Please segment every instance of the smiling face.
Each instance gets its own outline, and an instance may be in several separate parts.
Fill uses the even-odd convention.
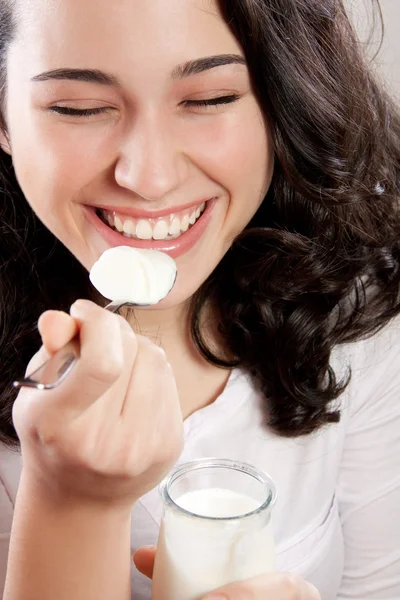
[[[176,286],[164,304],[177,304],[191,296],[212,271],[257,210],[265,195],[272,176],[273,154],[264,119],[251,87],[249,73],[239,44],[218,12],[216,3],[205,0],[117,0],[17,0],[17,33],[7,56],[7,92],[5,118],[14,167],[21,187],[29,203],[40,219],[65,245],[86,268],[90,269],[103,251],[117,245],[153,248],[167,252],[176,259],[179,274]]]

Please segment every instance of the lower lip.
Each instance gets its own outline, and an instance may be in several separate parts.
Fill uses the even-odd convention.
[[[196,223],[179,237],[172,240],[142,240],[134,238],[128,238],[106,225],[96,213],[96,208],[85,206],[90,221],[96,228],[101,236],[111,248],[123,245],[138,248],[155,250],[163,252],[169,255],[174,259],[186,253],[199,241],[206,229],[210,221],[217,199],[213,198],[206,203],[206,208]]]

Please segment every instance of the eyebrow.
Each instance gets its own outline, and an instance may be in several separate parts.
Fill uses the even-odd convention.
[[[82,69],[61,68],[49,71],[48,71],[32,77],[31,81],[36,82],[40,82],[52,80],[71,80],[110,86],[120,86],[120,83],[117,77],[96,69]]]
[[[52,80],[70,80],[109,86],[121,87],[121,82],[117,77],[108,73],[95,69],[84,69],[58,68],[32,77],[31,81],[36,82],[42,82]],[[171,74],[171,79],[184,79],[189,77],[224,65],[235,64],[246,65],[246,61],[243,56],[235,54],[221,54],[188,61],[174,68]]]
[[[174,79],[183,79],[203,72],[218,67],[231,64],[237,64],[246,65],[246,61],[243,56],[235,54],[223,54],[219,55],[216,55],[193,60],[177,66],[172,72],[171,77]]]

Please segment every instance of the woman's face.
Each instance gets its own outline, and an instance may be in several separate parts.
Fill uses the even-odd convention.
[[[159,249],[176,258],[179,276],[175,288],[163,305],[175,305],[190,297],[218,264],[237,234],[241,232],[261,204],[272,178],[273,154],[264,118],[251,88],[249,74],[239,44],[220,15],[216,3],[205,0],[17,0],[17,34],[7,56],[8,90],[5,111],[8,141],[16,174],[25,196],[40,219],[88,270],[106,248],[121,245]]]

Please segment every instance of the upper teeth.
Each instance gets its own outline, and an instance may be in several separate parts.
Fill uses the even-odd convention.
[[[193,225],[205,209],[205,202],[195,208],[187,209],[178,213],[171,214],[164,217],[153,219],[137,219],[112,212],[103,210],[102,215],[106,222],[127,237],[136,237],[140,239],[147,240],[153,239],[158,240],[172,239],[178,237],[184,232],[188,230],[190,225]]]

